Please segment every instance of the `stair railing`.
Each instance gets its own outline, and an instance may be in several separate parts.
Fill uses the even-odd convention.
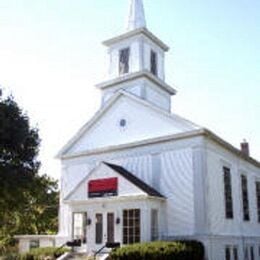
[[[102,252],[103,250],[103,249],[107,248],[111,249],[120,247],[120,243],[118,242],[107,242],[106,244],[102,246],[99,250],[95,252],[94,256],[94,260],[96,260],[96,256]]]

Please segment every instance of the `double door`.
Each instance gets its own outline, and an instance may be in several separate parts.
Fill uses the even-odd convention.
[[[95,218],[96,218],[95,229],[95,243],[98,244],[105,244],[106,242],[110,242],[109,243],[115,242],[115,217],[113,212],[107,212],[103,213],[96,213]]]

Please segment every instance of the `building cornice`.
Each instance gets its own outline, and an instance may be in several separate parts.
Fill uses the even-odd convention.
[[[99,148],[82,152],[68,155],[63,155],[58,158],[62,159],[71,159],[83,156],[95,155],[103,153],[112,152],[125,149],[134,148],[147,145],[166,142],[172,140],[172,141],[177,140],[194,137],[198,136],[202,134],[203,129],[199,129],[197,130],[187,131],[187,132],[170,135],[168,135],[160,137],[152,138],[140,141],[133,142],[125,144],[113,145],[102,148]]]
[[[228,150],[236,155],[242,159],[256,166],[256,167],[260,168],[260,162],[257,160],[249,156],[247,156],[244,154],[243,154],[241,150],[235,147],[217,135],[211,131],[207,129],[204,129],[204,134],[208,139],[213,141],[217,143]]]
[[[60,159],[72,159],[80,157],[85,156],[95,155],[105,153],[118,151],[127,149],[132,148],[166,142],[170,141],[174,141],[191,138],[201,136],[203,136],[215,142],[224,148],[228,150],[242,159],[250,163],[259,168],[260,168],[260,162],[257,160],[249,156],[245,156],[240,150],[224,140],[211,131],[205,128],[202,128],[194,130],[176,134],[153,138],[145,140],[130,143],[126,144],[114,145],[102,148],[99,148],[74,154],[61,156]]]
[[[125,82],[127,82],[135,80],[141,78],[145,78],[153,82],[154,83],[162,89],[168,92],[169,94],[174,95],[178,92],[177,91],[169,85],[157,77],[155,76],[147,70],[142,70],[142,71],[131,73],[125,74],[119,77],[97,84],[96,87],[103,90],[104,89],[114,86],[116,86]]]
[[[74,137],[70,139],[70,141],[64,146],[63,147],[56,156],[56,158],[62,159],[69,150],[79,139],[86,131],[92,127],[95,123],[115,102],[117,100],[121,97],[126,97],[131,99],[139,103],[160,113],[160,114],[178,122],[186,123],[184,124],[186,125],[196,129],[200,129],[201,127],[175,114],[172,114],[142,99],[141,99],[133,94],[123,90],[119,90],[118,92],[113,95],[101,109],[97,111],[97,113],[93,116],[91,120],[89,121],[82,127],[80,129]]]
[[[169,47],[164,43],[157,37],[151,32],[146,28],[144,26],[143,28],[139,28],[128,32],[118,36],[105,41],[102,43],[106,46],[109,47],[112,45],[122,41],[123,40],[128,39],[135,36],[139,35],[143,35],[150,39],[151,40],[159,46],[165,51],[169,51]]]
[[[100,203],[115,203],[123,201],[134,201],[151,200],[164,201],[167,199],[164,197],[160,197],[145,195],[127,195],[125,196],[121,196],[115,197],[117,196],[110,197],[94,198],[83,200],[63,200],[64,205],[65,204],[74,205],[83,205],[81,204],[88,205]]]

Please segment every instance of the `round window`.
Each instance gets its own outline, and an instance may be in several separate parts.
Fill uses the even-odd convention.
[[[119,123],[120,125],[120,127],[125,127],[127,122],[126,121],[125,119],[121,119]]]

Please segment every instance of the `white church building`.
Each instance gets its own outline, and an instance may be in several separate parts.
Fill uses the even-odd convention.
[[[123,245],[144,241],[185,239],[202,241],[205,246],[207,260],[236,260],[240,259],[255,260],[260,259],[260,162],[250,157],[248,143],[242,143],[241,150],[236,148],[212,132],[171,112],[171,98],[177,91],[165,82],[165,55],[170,48],[147,29],[142,0],[131,0],[127,31],[123,34],[105,41],[104,45],[108,48],[109,67],[107,80],[97,85],[102,94],[102,105],[100,109],[59,152],[58,157],[62,162],[60,207],[59,218],[59,233],[55,237],[56,245],[69,240],[82,239],[82,250],[88,252],[95,251],[107,242],[119,242]]]

